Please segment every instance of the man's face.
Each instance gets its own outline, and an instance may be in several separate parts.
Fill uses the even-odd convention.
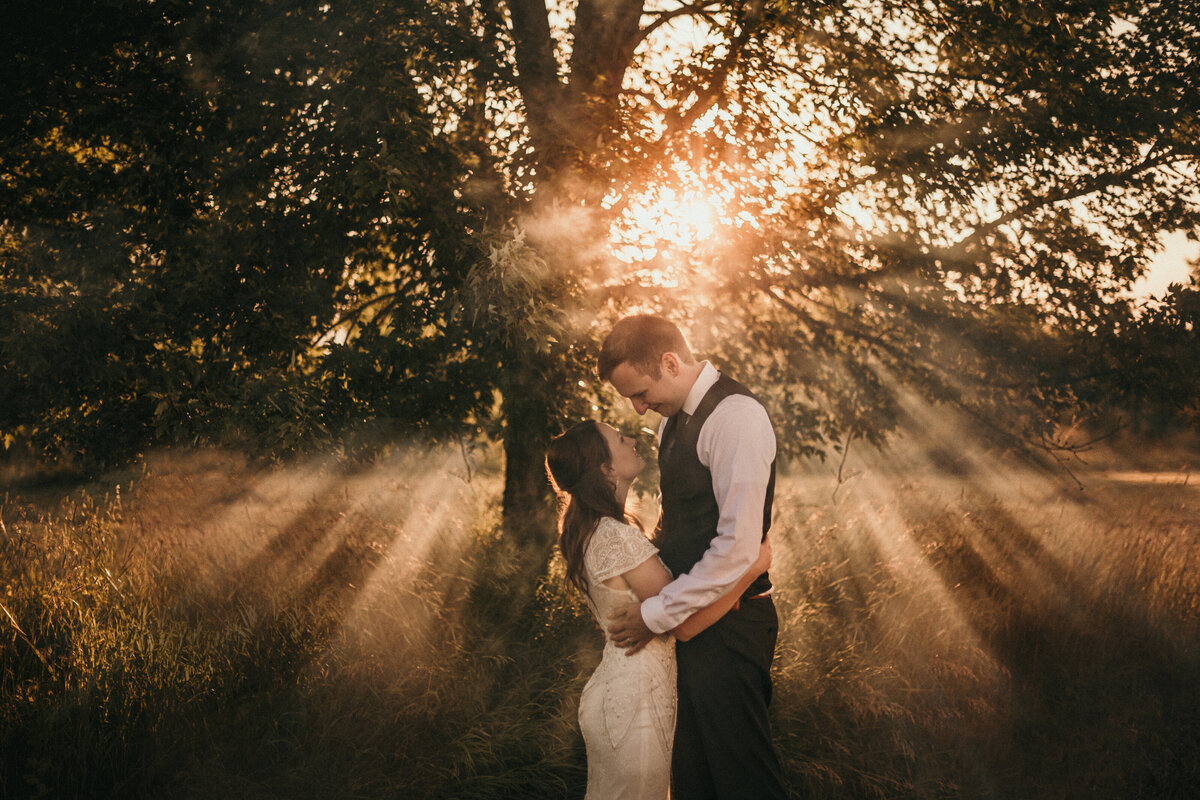
[[[686,398],[687,390],[684,386],[681,394],[677,359],[671,354],[664,354],[660,370],[660,377],[656,379],[642,372],[635,366],[627,362],[619,363],[612,371],[609,381],[620,394],[629,399],[635,411],[640,415],[644,415],[647,410],[653,410],[665,417],[675,414],[682,406]]]

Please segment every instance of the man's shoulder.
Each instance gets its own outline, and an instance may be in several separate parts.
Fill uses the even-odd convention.
[[[719,373],[718,378],[710,390],[710,394],[715,403],[715,407],[732,400],[735,404],[748,402],[763,405],[753,390],[725,373]]]
[[[711,417],[763,418],[769,422],[769,415],[764,405],[753,394],[733,393],[722,398],[714,407]]]
[[[744,444],[759,443],[765,447],[773,448],[775,441],[774,427],[764,406],[754,396],[735,394],[726,397],[718,403],[706,421],[699,435],[700,451],[723,452],[728,448],[738,448]]]

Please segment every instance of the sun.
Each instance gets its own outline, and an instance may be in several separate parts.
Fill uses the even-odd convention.
[[[697,188],[679,188],[668,185],[660,185],[649,189],[626,207],[615,222],[613,229],[613,241],[617,257],[629,263],[643,262],[691,249],[703,241],[715,235],[721,225],[728,223],[725,213],[726,203],[717,193]]]

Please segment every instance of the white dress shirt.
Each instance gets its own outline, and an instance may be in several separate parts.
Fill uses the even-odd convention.
[[[713,490],[720,512],[716,535],[700,560],[686,573],[677,577],[658,594],[643,601],[640,608],[643,619],[652,632],[660,633],[670,630],[698,610],[712,603],[738,580],[756,560],[762,537],[765,496],[776,451],[776,440],[766,411],[759,402],[745,395],[730,395],[719,402],[702,426],[697,443],[697,454],[701,463],[711,472]],[[706,393],[717,381],[720,372],[704,361],[702,370],[690,391],[681,410],[692,415]],[[657,430],[660,446],[666,421],[665,417]]]

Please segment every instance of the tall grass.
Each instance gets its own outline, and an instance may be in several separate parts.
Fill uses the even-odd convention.
[[[587,769],[575,719],[579,693],[599,654],[599,634],[562,583],[561,564],[500,535],[495,473],[467,474],[450,455],[413,451],[368,465],[308,464],[262,470],[229,455],[206,453],[153,460],[140,472],[81,487],[6,495],[0,513],[0,785],[5,797],[490,798],[581,797]],[[1043,473],[974,463],[947,473],[891,457],[838,488],[824,472],[798,469],[781,481],[773,574],[782,623],[775,675],[774,731],[795,795],[828,798],[1191,797],[1200,780],[1200,547],[1197,487],[1183,482],[1139,484],[1096,473],[1086,491],[1068,489]]]

